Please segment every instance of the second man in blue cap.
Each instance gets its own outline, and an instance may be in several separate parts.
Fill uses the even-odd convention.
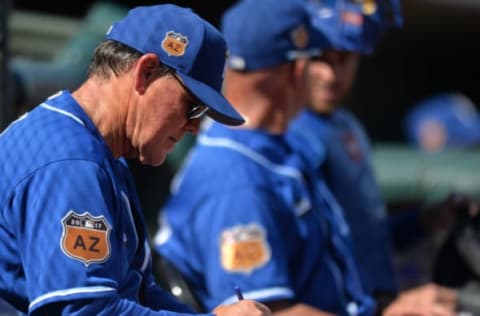
[[[160,228],[155,240],[156,248],[162,256],[173,262],[186,277],[197,297],[207,310],[220,303],[231,303],[237,300],[234,288],[239,285],[245,298],[254,298],[267,304],[272,310],[297,315],[323,315],[330,313],[341,315],[371,315],[374,307],[373,301],[363,292],[351,254],[349,232],[338,206],[326,187],[312,180],[312,167],[299,157],[286,141],[285,134],[289,124],[306,103],[306,71],[310,57],[318,55],[319,50],[331,45],[313,29],[315,11],[311,9],[311,2],[303,0],[243,0],[227,10],[222,20],[222,28],[229,50],[224,88],[225,96],[246,120],[243,126],[230,128],[209,121],[174,183],[172,194],[161,214]]]

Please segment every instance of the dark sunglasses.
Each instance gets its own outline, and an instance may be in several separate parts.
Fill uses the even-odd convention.
[[[190,91],[185,85],[180,77],[174,72],[173,75],[176,79],[183,87],[186,90],[190,97],[190,99],[194,100],[194,102],[190,104],[190,108],[187,113],[187,119],[190,120],[198,119],[202,117],[209,110],[208,106],[199,102],[199,101]]]
[[[201,118],[204,114],[208,111],[209,107],[203,104],[198,104],[196,105],[192,105],[190,109],[187,114],[187,119],[190,120]]]

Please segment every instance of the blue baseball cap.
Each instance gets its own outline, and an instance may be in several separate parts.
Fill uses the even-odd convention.
[[[251,71],[275,66],[282,63],[302,57],[307,57],[318,55],[321,49],[328,45],[325,39],[312,28],[312,18],[308,9],[308,0],[241,0],[226,10],[221,19],[221,29],[228,45],[229,55],[227,62],[227,67],[241,71]]]
[[[428,141],[427,137],[439,137],[437,136],[432,136],[433,133],[441,134],[441,143],[439,140],[436,151],[448,147],[466,147],[480,144],[480,114],[472,101],[463,94],[455,92],[446,92],[437,94],[419,101],[413,107],[407,114],[405,120],[405,129],[409,141],[422,148]]]
[[[326,36],[332,44],[333,49],[358,52],[364,54],[368,54],[372,53],[376,45],[383,35],[389,29],[403,26],[403,20],[401,9],[400,0],[366,0],[362,1],[340,0],[309,0],[309,9],[315,12],[312,16],[314,15],[313,26]]]
[[[162,63],[174,69],[190,92],[208,107],[207,115],[213,119],[227,125],[240,125],[245,121],[221,93],[226,55],[227,51],[225,41],[219,31],[209,23],[200,17],[190,9],[169,4],[150,6],[141,6],[130,10],[125,18],[113,24],[106,33],[106,39],[117,41],[142,53],[155,53]]]

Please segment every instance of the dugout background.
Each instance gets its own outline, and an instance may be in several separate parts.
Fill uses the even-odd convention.
[[[480,44],[478,37],[480,30],[480,1],[472,0],[403,0],[402,4],[406,26],[400,30],[392,31],[383,40],[374,54],[363,58],[357,80],[352,93],[347,103],[365,124],[370,135],[374,141],[404,141],[401,120],[408,109],[419,99],[440,91],[459,91],[471,98],[476,104],[480,104],[480,91],[478,87],[480,70],[479,52]],[[81,19],[92,5],[101,1],[74,0],[55,4],[51,1],[10,0],[11,10],[24,10]],[[169,2],[191,7],[198,13],[218,27],[221,13],[235,1],[215,1],[186,0]],[[137,5],[163,3],[168,1],[125,1],[109,1],[127,7]]]

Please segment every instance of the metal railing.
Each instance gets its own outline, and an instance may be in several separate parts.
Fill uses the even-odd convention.
[[[11,112],[12,112],[10,99],[9,86],[9,79],[8,61],[9,57],[8,48],[8,38],[7,23],[10,6],[10,0],[0,1],[0,130],[3,130],[11,119]]]

